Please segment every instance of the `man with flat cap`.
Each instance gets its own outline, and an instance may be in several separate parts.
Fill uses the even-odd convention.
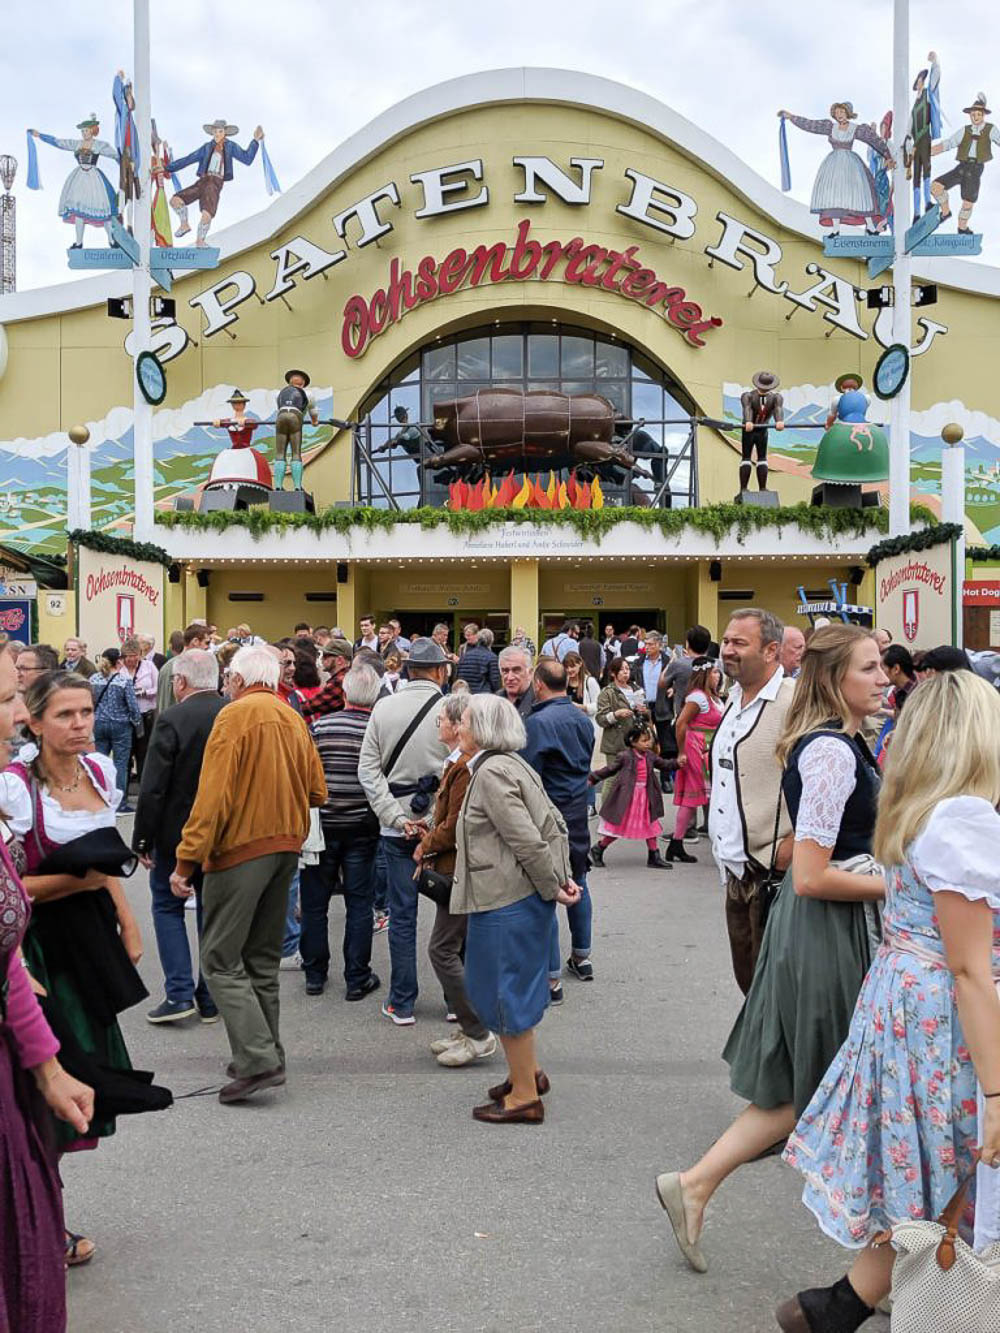
[[[188,155],[170,160],[170,169],[173,174],[189,165],[197,163],[197,179],[193,184],[182,189],[170,199],[171,206],[178,214],[180,224],[176,232],[176,238],[186,235],[191,229],[188,219],[188,204],[197,203],[200,209],[196,246],[204,248],[209,229],[216,214],[224,181],[233,180],[233,158],[248,166],[254,161],[264,133],[259,124],[254,130],[251,144],[245,149],[231,140],[238,132],[238,127],[221,119],[202,126],[210,140]]]
[[[276,489],[283,489],[286,466],[286,453],[291,448],[291,473],[294,490],[302,489],[303,464],[301,458],[302,434],[304,417],[307,411],[313,426],[317,425],[319,420],[315,397],[306,392],[311,378],[304,370],[290,369],[285,374],[285,387],[278,394],[275,427],[275,457],[274,480]]]
[[[758,486],[761,491],[767,490],[768,470],[767,459],[768,427],[772,422],[776,430],[783,431],[783,397],[778,391],[780,378],[772,371],[760,370],[752,378],[753,388],[741,394],[743,421],[742,456],[740,467],[740,490],[745,491],[749,486],[755,453]]]

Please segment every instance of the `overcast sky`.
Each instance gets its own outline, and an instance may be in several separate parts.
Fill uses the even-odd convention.
[[[721,140],[773,185],[779,182],[776,111],[780,106],[811,117],[825,116],[834,99],[851,99],[863,120],[878,122],[891,104],[891,0],[846,0],[823,6],[792,0],[641,0],[623,7],[587,0],[536,0],[507,11],[516,21],[502,22],[496,5],[478,0],[380,0],[337,6],[317,0],[152,0],[152,106],[161,134],[179,155],[203,142],[202,123],[223,116],[239,125],[242,144],[257,123],[263,124],[272,161],[284,188],[295,182],[342,140],[398,100],[436,82],[485,69],[523,65],[573,68],[630,84],[659,99]],[[30,126],[63,138],[92,110],[102,116],[102,137],[114,138],[110,89],[115,70],[133,66],[130,0],[105,0],[97,7],[61,0],[3,0],[0,52],[0,151],[17,156],[18,288],[23,289],[69,279],[64,253],[73,233],[56,215],[59,191],[72,163],[68,155],[39,144],[42,192],[26,190],[25,129]],[[961,109],[980,91],[1000,97],[1000,8],[983,0],[911,0],[911,76],[923,65],[929,48],[940,53],[946,135],[967,121]],[[986,170],[973,225],[985,233],[983,260],[1000,264],[1000,151]],[[218,221],[221,228],[266,206],[261,170],[256,164],[227,185]],[[789,127],[794,196],[806,202],[825,143]]]

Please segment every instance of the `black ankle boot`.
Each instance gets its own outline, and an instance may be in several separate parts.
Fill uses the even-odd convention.
[[[845,1275],[831,1287],[805,1290],[778,1308],[775,1315],[780,1328],[786,1333],[853,1333],[874,1314],[874,1309],[863,1303]]]
[[[652,868],[666,869],[670,870],[672,867],[661,855],[658,849],[648,849],[647,856],[647,867]]]
[[[604,849],[599,845],[596,844],[590,848],[589,856],[592,867],[604,868],[605,864],[604,859]]]
[[[685,851],[682,839],[671,837],[663,858],[668,862],[697,863],[697,858]]]

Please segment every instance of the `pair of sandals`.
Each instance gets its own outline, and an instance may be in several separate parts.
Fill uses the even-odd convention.
[[[93,1259],[96,1249],[94,1242],[82,1235],[65,1230],[65,1264],[67,1268],[86,1265]]]

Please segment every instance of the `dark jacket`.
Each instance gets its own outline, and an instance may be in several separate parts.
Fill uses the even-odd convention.
[[[591,777],[594,782],[614,777],[614,781],[601,806],[601,816],[608,824],[619,824],[625,817],[634,791],[638,761],[638,754],[633,748],[627,748],[605,768],[593,771]],[[654,820],[661,818],[664,812],[663,797],[657,772],[675,772],[678,766],[676,761],[662,759],[650,750],[645,755],[647,761],[646,778],[647,806],[650,818]]]
[[[497,657],[490,648],[477,644],[462,655],[458,664],[456,674],[458,678],[466,681],[472,694],[497,692],[501,685],[501,681]]]
[[[456,840],[456,826],[466,792],[469,784],[470,774],[467,767],[468,757],[463,754],[454,762],[448,765],[437,792],[432,829],[421,841],[423,863],[442,874],[453,874],[457,855]]]
[[[133,830],[132,845],[135,851],[165,859],[173,859],[198,789],[204,751],[215,720],[227,701],[213,691],[200,691],[163,711],[158,717],[151,735],[144,765]]]
[[[525,722],[527,743],[520,755],[539,775],[547,795],[565,820],[569,839],[571,863],[575,877],[586,873],[589,845],[587,797],[588,776],[594,748],[594,732],[592,720],[565,695],[535,703]]]
[[[533,687],[529,684],[527,690],[519,696],[516,702],[512,701],[522,719],[526,719],[530,714],[535,702],[535,698]],[[501,696],[507,698],[506,690],[502,687],[495,692]]]

